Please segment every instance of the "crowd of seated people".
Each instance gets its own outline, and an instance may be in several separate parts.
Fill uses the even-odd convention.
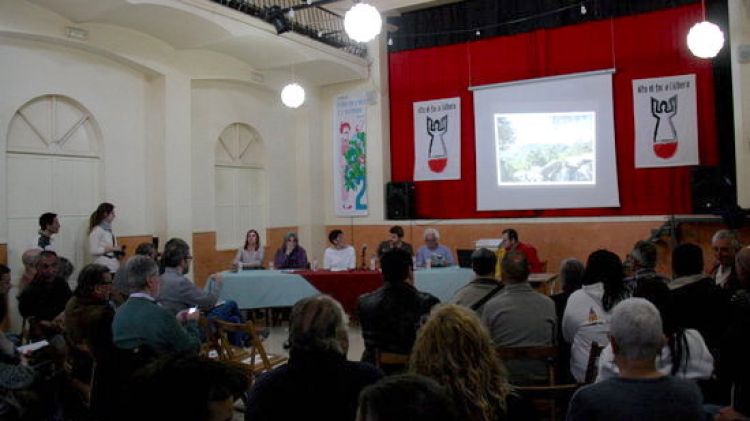
[[[235,302],[218,300],[224,285],[221,274],[212,274],[203,290],[186,278],[192,263],[189,244],[177,237],[168,241],[161,256],[152,244],[142,244],[131,259],[123,260],[111,228],[115,207],[104,203],[92,214],[91,253],[99,262],[82,267],[72,291],[67,278],[73,271],[70,264],[50,249],[60,228],[56,216],[42,215],[37,243],[45,245],[25,252],[18,296],[19,310],[30,326],[28,338],[48,341],[49,355],[20,353],[16,338],[0,332],[0,419],[186,419],[193,420],[232,419],[236,399],[244,399],[246,420],[285,420],[289,419],[374,420],[413,419],[478,420],[534,419],[541,415],[525,398],[528,390],[551,383],[546,361],[500,358],[501,351],[516,348],[557,348],[556,383],[572,383],[577,391],[566,405],[568,419],[745,419],[749,416],[750,248],[741,248],[734,232],[720,230],[712,239],[716,270],[705,275],[702,247],[684,242],[671,250],[671,278],[657,272],[658,252],[653,243],[639,240],[623,259],[609,250],[594,250],[585,260],[565,259],[559,268],[559,294],[549,297],[530,286],[529,278],[539,261],[532,246],[519,242],[516,230],[505,230],[501,252],[478,248],[470,258],[475,277],[446,304],[414,286],[414,264],[430,267],[453,264],[453,257],[434,229],[425,230],[425,243],[414,256],[399,226],[390,229],[391,238],[378,247],[383,286],[359,297],[356,315],[365,347],[361,362],[347,361],[349,319],[339,303],[327,295],[298,300],[289,315],[288,362],[252,378],[247,371],[206,357],[205,342],[211,333],[197,323],[203,317],[242,323],[244,319]],[[356,267],[353,247],[347,245],[342,232],[334,229],[329,236],[331,253],[323,266],[331,269]],[[307,268],[307,254],[291,232],[274,258],[276,268]],[[244,267],[262,267],[263,255],[259,234],[251,229],[236,263]],[[10,270],[0,264],[0,317],[8,312]],[[383,366],[380,356],[388,353],[406,357],[402,367]],[[595,343],[602,349],[598,359],[590,355]],[[235,346],[246,346],[245,337],[234,337]],[[70,405],[75,394],[84,405]]]

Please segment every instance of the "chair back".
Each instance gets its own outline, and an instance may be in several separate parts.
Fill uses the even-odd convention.
[[[552,386],[556,384],[555,377],[558,350],[556,346],[529,346],[525,347],[496,347],[496,354],[504,361],[517,360],[525,360],[540,361],[544,362],[547,367],[548,373],[548,385]]]
[[[375,352],[375,365],[386,373],[389,374],[395,374],[405,372],[408,366],[410,355],[408,354],[404,354],[387,352],[376,349]]]

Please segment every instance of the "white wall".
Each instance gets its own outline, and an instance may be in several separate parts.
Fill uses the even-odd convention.
[[[191,118],[193,195],[193,227],[195,232],[215,230],[214,207],[214,154],[218,137],[228,125],[239,122],[247,124],[256,130],[262,139],[266,158],[265,167],[268,193],[268,227],[297,225],[298,209],[295,205],[297,193],[305,186],[297,186],[297,169],[296,160],[299,152],[295,146],[295,125],[299,117],[299,112],[289,110],[282,106],[276,92],[249,84],[232,81],[204,80],[194,80],[192,84],[192,107]]]
[[[747,1],[728,1],[731,45],[731,54],[734,112],[736,171],[738,202],[739,206],[750,209],[750,63],[739,63],[738,47],[743,46],[750,49],[750,6]]]
[[[119,235],[136,235],[148,232],[144,203],[141,199],[145,186],[145,172],[136,169],[146,167],[145,150],[147,129],[145,116],[148,82],[143,74],[106,58],[82,51],[40,42],[17,39],[0,38],[0,63],[4,63],[0,84],[0,130],[7,134],[8,125],[15,112],[26,102],[41,95],[58,94],[70,97],[78,101],[91,112],[100,127],[102,136],[103,192],[101,199],[115,203],[120,217],[115,224]],[[6,206],[0,206],[0,242],[6,238]],[[0,140],[0,149],[4,155],[6,148],[6,139],[4,135]],[[5,174],[4,159],[0,172]]]

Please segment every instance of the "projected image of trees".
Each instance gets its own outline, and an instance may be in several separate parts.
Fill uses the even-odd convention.
[[[567,112],[565,113],[529,113],[495,114],[495,139],[498,181],[498,185],[547,184],[595,184],[595,112]]]

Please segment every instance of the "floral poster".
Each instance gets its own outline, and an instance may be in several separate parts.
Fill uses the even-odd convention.
[[[333,144],[334,190],[334,197],[335,215],[340,216],[363,216],[367,215],[368,206],[367,202],[366,157],[366,115],[367,101],[365,92],[347,94],[337,97],[334,106],[334,140]]]

